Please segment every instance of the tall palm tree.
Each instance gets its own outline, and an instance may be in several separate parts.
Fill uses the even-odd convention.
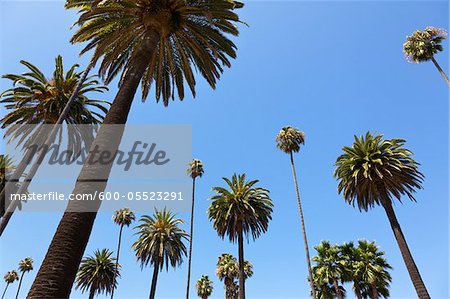
[[[300,146],[305,144],[305,136],[303,132],[295,128],[290,126],[286,126],[281,129],[276,138],[277,146],[282,152],[289,154],[297,200],[303,238],[306,256],[309,277],[308,282],[309,280],[312,296],[314,298],[316,298],[313,275],[312,271],[310,254],[309,249],[305,223],[297,179],[293,155],[293,153],[296,153],[300,151]]]
[[[332,285],[338,298],[342,299],[343,295],[340,290],[339,282],[343,280],[344,265],[340,255],[338,246],[332,245],[327,241],[322,241],[319,245],[315,247],[318,254],[311,259],[317,264],[313,267],[313,271],[315,274],[316,280],[322,282],[318,285],[328,284]]]
[[[225,299],[234,299],[238,297],[238,284],[235,279],[239,279],[239,264],[234,256],[228,253],[223,253],[218,259],[216,269],[216,274],[221,281],[224,280],[225,295]],[[253,265],[248,261],[244,261],[244,276],[245,280],[252,276],[253,276]]]
[[[42,145],[49,131],[47,126],[57,122],[72,94],[80,82],[82,73],[77,72],[78,64],[74,65],[65,73],[62,57],[58,55],[55,60],[55,69],[51,77],[47,78],[39,68],[27,61],[20,61],[27,68],[27,72],[19,75],[15,74],[7,74],[2,77],[12,81],[13,87],[0,93],[0,103],[4,104],[8,112],[0,121],[1,128],[6,129],[5,136],[9,142],[16,141],[16,145],[22,145],[25,150],[24,157],[8,178],[12,181],[19,180],[34,155],[34,150],[26,150],[33,145]],[[89,76],[79,88],[74,103],[70,108],[64,120],[71,127],[67,131],[67,150],[71,151],[75,156],[81,152],[83,143],[86,153],[94,137],[94,132],[102,121],[107,111],[108,102],[92,99],[87,95],[92,92],[104,92],[107,88],[99,84],[95,76]],[[15,200],[9,207],[8,212],[0,223],[0,235],[3,233],[15,209],[20,202]],[[0,197],[1,205],[5,204],[5,191],[3,187]],[[57,141],[61,143],[61,134]],[[26,185],[20,189],[26,191]],[[2,217],[5,211],[0,211]],[[90,126],[76,126],[80,124]],[[44,156],[37,163],[41,163]],[[60,127],[58,132],[62,132]],[[27,176],[27,180],[32,179]]]
[[[263,233],[267,231],[269,222],[272,218],[271,216],[273,204],[269,196],[269,191],[263,188],[254,186],[260,181],[257,180],[247,181],[245,174],[238,175],[234,174],[231,180],[223,178],[229,189],[221,187],[214,187],[213,190],[216,194],[211,197],[212,202],[208,210],[210,221],[213,221],[213,226],[222,239],[227,235],[231,242],[238,242],[238,251],[239,255],[238,259],[239,269],[239,299],[245,299],[244,237],[249,241],[250,237],[255,240]]]
[[[434,55],[443,50],[442,41],[447,37],[447,33],[444,29],[431,27],[430,26],[423,30],[419,30],[415,31],[412,35],[407,37],[406,41],[403,45],[403,50],[408,61],[414,63],[419,63],[431,60],[440,73],[446,81],[449,86],[450,84],[450,80],[440,66],[434,57]]]
[[[78,22],[80,28],[72,38],[72,42],[88,42],[83,52],[94,49],[93,62],[102,59],[99,70],[106,82],[110,82],[123,69],[119,90],[103,124],[125,124],[139,83],[142,82],[142,98],[146,99],[151,85],[155,87],[156,101],[162,100],[167,106],[170,99],[183,98],[185,81],[195,96],[195,79],[193,68],[197,69],[202,77],[214,88],[224,68],[231,65],[230,59],[236,58],[236,46],[228,37],[238,35],[237,23],[241,22],[233,9],[243,7],[242,3],[229,0],[144,0],[102,1],[68,0],[66,7],[79,8],[82,13]],[[29,295],[35,297],[64,298],[69,296],[72,283],[96,217],[96,213],[65,213],[57,229],[41,267],[31,288]],[[94,167],[83,167],[73,193],[94,193],[104,190],[112,165],[108,164]],[[110,126],[102,126],[93,144],[102,150],[106,147],[113,151],[118,148],[123,133]],[[92,175],[106,179],[100,184],[94,184],[84,180]],[[100,206],[99,200],[93,203]]]
[[[389,296],[389,286],[392,279],[388,271],[392,268],[387,262],[384,257],[385,253],[379,250],[378,246],[376,246],[374,242],[369,242],[365,240],[358,241],[358,246],[356,250],[355,261],[353,265],[354,276],[360,279],[360,288],[363,294],[365,290],[370,290],[370,298],[375,299],[383,297],[385,298]]]
[[[352,147],[343,147],[344,154],[337,158],[334,176],[339,180],[338,192],[343,194],[345,201],[352,205],[357,205],[360,210],[368,211],[376,205],[380,205],[384,208],[408,271],[419,298],[430,298],[428,292],[413,258],[394,211],[392,202],[395,198],[401,202],[401,196],[406,195],[410,200],[415,201],[414,192],[422,187],[423,175],[418,169],[418,164],[412,157],[413,153],[404,147],[405,140],[399,139],[383,139],[383,135],[374,136],[368,132],[365,136],[355,137],[355,141]]]
[[[154,268],[149,299],[155,299],[158,274],[165,266],[168,271],[169,265],[174,268],[182,264],[183,258],[187,253],[186,247],[183,241],[189,239],[188,235],[179,225],[185,222],[181,219],[175,217],[177,216],[171,212],[165,209],[161,211],[156,210],[153,216],[143,215],[139,221],[140,225],[136,226],[138,238],[132,246],[135,252],[137,258],[140,262],[142,268],[150,263]]]
[[[118,224],[120,226],[118,242],[116,260],[116,273],[118,272],[119,258],[120,252],[121,242],[123,227],[125,226],[129,227],[129,226],[135,219],[135,214],[128,208],[122,208],[120,209],[115,211],[113,218],[114,223]],[[111,292],[111,299],[115,298],[114,297],[114,292],[115,288],[113,288]]]
[[[211,296],[213,289],[213,282],[211,281],[207,275],[202,275],[200,279],[198,279],[196,285],[197,293],[198,297],[202,298],[203,299],[208,299],[210,295]]]
[[[12,270],[10,271],[9,271],[4,275],[4,279],[6,283],[6,286],[1,298],[4,299],[5,295],[10,284],[15,282],[15,281],[19,280],[19,278],[18,274],[16,270]]]
[[[194,220],[195,198],[195,186],[196,178],[202,176],[204,172],[203,165],[202,161],[197,159],[193,159],[189,164],[187,171],[188,175],[192,178],[192,197],[190,227],[190,238],[188,258],[188,274],[187,279],[186,298],[188,299],[189,297],[190,278],[191,272],[192,248],[193,246]]]
[[[26,257],[26,258],[20,261],[19,264],[19,270],[21,273],[18,287],[16,295],[16,299],[18,298],[21,286],[25,273],[29,272],[33,270],[33,262],[32,258],[28,257]]]
[[[105,293],[107,295],[113,292],[113,291],[117,286],[117,277],[120,277],[120,265],[116,264],[116,259],[112,256],[112,252],[107,249],[100,250],[96,250],[93,256],[89,256],[83,259],[77,274],[76,281],[76,288],[81,290],[82,292],[89,291],[89,299],[93,299],[96,295]]]

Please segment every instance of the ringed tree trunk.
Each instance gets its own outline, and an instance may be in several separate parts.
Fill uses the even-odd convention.
[[[375,284],[371,284],[372,298],[373,299],[378,299],[379,297],[379,296],[376,285]]]
[[[151,288],[150,292],[149,299],[154,299],[155,297],[156,289],[157,285],[157,281],[159,272],[160,261],[158,259],[155,263],[154,268],[152,279]]]
[[[340,291],[337,279],[333,279],[333,285],[335,289],[336,293],[338,299],[343,299],[343,297]]]
[[[1,298],[4,299],[4,297],[8,288],[8,287],[10,283],[7,283]]]
[[[357,283],[354,283],[354,285],[355,295],[356,295],[358,299],[362,299],[361,292],[360,288]]]
[[[23,282],[23,277],[25,273],[26,272],[22,272],[19,282],[18,288],[17,290],[16,297],[14,298],[18,299],[19,293],[21,288],[22,280]]]
[[[92,287],[89,294],[89,299],[94,299],[95,295],[95,291]]]
[[[245,279],[244,262],[245,264],[244,257],[244,241],[242,227],[238,235],[238,249],[239,277],[239,299],[245,299]]]
[[[97,212],[71,212],[78,209],[76,202],[71,202],[61,220],[45,257],[29,292],[27,298],[69,298],[72,286],[95,220]],[[157,32],[149,32],[145,38],[142,46],[132,57],[119,90],[102,124],[125,124],[128,116],[135,93],[146,68],[149,59],[152,55],[159,41],[160,37]],[[93,194],[104,191],[108,179],[92,183],[92,178],[107,178],[112,168],[112,163],[105,165],[84,165],[77,180],[73,194]],[[98,147],[101,152],[107,144],[107,150],[118,149],[123,132],[118,132],[117,127],[106,126],[102,125],[90,148]],[[97,210],[101,204],[97,197],[93,202],[91,208]],[[91,157],[91,152],[87,159]]]
[[[186,299],[189,299],[190,278],[191,274],[191,265],[192,255],[193,241],[194,223],[194,219],[195,199],[195,176],[193,179],[192,195],[191,214],[190,235],[189,255],[188,258],[188,271],[187,280],[186,295]]]
[[[304,243],[305,250],[307,263],[309,279],[310,289],[311,287],[311,293],[313,298],[317,298],[313,278],[312,272],[311,261],[309,250],[308,241],[307,239],[305,223],[303,214],[302,207],[298,185],[295,167],[293,156],[293,152],[290,152],[290,159],[293,177],[296,193],[298,208],[300,217],[302,232]]]
[[[116,275],[118,270],[119,262],[120,250],[121,242],[123,227],[125,225],[121,224],[119,232],[118,244],[117,251],[116,261],[115,266],[115,270],[113,279],[113,283],[114,283],[116,279]],[[114,297],[115,286],[113,284],[113,286],[111,294],[111,299],[115,298]]]
[[[382,204],[384,208],[388,218],[395,237],[397,241],[399,247],[404,261],[411,279],[417,294],[420,299],[424,299],[431,298],[422,279],[419,271],[417,267],[410,251],[408,245],[404,236],[400,225],[398,221],[391,203],[390,199],[382,198]]]
[[[438,63],[433,56],[431,59],[435,66],[443,77],[449,86],[450,86],[450,81],[449,79]]]

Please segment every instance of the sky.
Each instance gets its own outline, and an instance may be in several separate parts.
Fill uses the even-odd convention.
[[[255,241],[245,244],[245,258],[254,264],[254,276],[246,281],[247,298],[306,298],[309,294],[307,270],[295,197],[288,156],[275,148],[275,137],[281,127],[291,124],[306,133],[306,144],[295,157],[309,241],[311,249],[322,240],[338,243],[363,239],[377,242],[392,268],[391,298],[415,298],[415,293],[385,213],[380,206],[363,213],[346,204],[337,191],[337,183],[333,177],[334,163],[344,145],[351,145],[354,136],[370,131],[384,134],[386,138],[404,138],[425,176],[424,189],[417,192],[417,204],[406,199],[394,207],[415,260],[432,298],[448,298],[448,234],[448,170],[449,120],[448,87],[432,63],[410,64],[405,61],[401,48],[407,34],[430,25],[448,29],[448,3],[427,1],[330,1],[249,1],[239,15],[249,26],[241,26],[241,34],[235,41],[238,47],[238,55],[231,68],[226,70],[215,91],[198,79],[197,97],[173,102],[166,108],[149,97],[145,103],[136,96],[129,119],[133,124],[192,124],[193,155],[201,159],[205,166],[205,175],[198,180],[192,274],[193,280],[207,274],[214,282],[213,298],[223,298],[223,285],[215,275],[215,264],[219,255],[228,251],[237,257],[237,245],[219,238],[208,219],[206,213],[213,186],[223,185],[222,177],[245,172],[250,179],[258,179],[261,186],[269,190],[275,206],[268,232]],[[25,59],[38,66],[48,74],[52,71],[55,57],[61,53],[67,66],[77,63],[85,66],[89,56],[77,57],[82,45],[70,45],[71,25],[76,18],[75,12],[64,10],[62,1],[0,1],[0,70],[2,74],[24,72],[18,60]],[[35,270],[25,276],[20,298],[24,298],[42,261],[60,218],[61,213],[16,213],[0,242],[0,273],[16,268],[19,260],[31,255],[35,262]],[[147,298],[150,288],[152,268],[141,269],[130,248],[135,239],[132,229],[125,229],[121,253],[122,275],[115,298]],[[111,213],[99,213],[85,255],[92,254],[97,247],[115,250],[119,228],[111,220]],[[156,298],[182,298],[184,294],[187,268],[185,263],[179,268],[160,273]],[[448,42],[436,57],[443,69],[448,71]],[[109,92],[98,97],[111,101],[117,91],[117,82],[112,82]],[[86,298],[87,294],[74,289],[70,298]],[[8,80],[0,80],[0,90],[10,87]],[[348,297],[352,298],[351,285],[346,285]],[[189,214],[181,212],[180,217],[187,220]],[[191,297],[195,298],[195,288],[191,287]],[[16,292],[11,288],[9,296]]]

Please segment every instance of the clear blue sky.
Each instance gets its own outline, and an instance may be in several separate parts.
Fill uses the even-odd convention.
[[[223,298],[223,287],[214,273],[217,256],[224,252],[237,253],[237,246],[218,238],[205,213],[212,186],[222,184],[221,176],[231,176],[233,172],[246,172],[250,178],[260,179],[260,185],[270,190],[275,206],[268,233],[245,246],[245,257],[254,264],[254,276],[247,281],[248,298],[298,298],[308,296],[307,273],[288,156],[276,150],[274,139],[279,129],[288,123],[306,132],[306,144],[295,158],[311,247],[324,239],[336,243],[364,238],[377,241],[393,268],[392,298],[414,298],[415,294],[384,211],[378,207],[368,213],[361,213],[344,203],[336,190],[337,183],[332,176],[334,162],[344,145],[350,145],[354,134],[364,133],[368,130],[384,133],[387,138],[404,137],[426,176],[424,190],[417,193],[418,203],[405,202],[394,207],[424,280],[433,298],[448,298],[448,290],[448,88],[431,62],[418,65],[406,63],[401,48],[406,35],[417,29],[431,25],[448,29],[448,3],[427,1],[329,2],[268,2],[254,1],[247,4],[240,14],[250,27],[242,27],[242,34],[236,41],[239,48],[238,57],[231,69],[226,71],[216,91],[212,91],[202,82],[198,84],[198,97],[194,100],[189,97],[182,102],[171,103],[169,109],[155,103],[151,96],[143,105],[137,95],[129,122],[163,124],[168,123],[193,124],[193,153],[205,163],[205,175],[198,181],[196,231],[193,258],[193,279],[207,273],[214,282],[213,298]],[[66,64],[80,62],[85,65],[88,57],[78,58],[79,46],[69,45],[70,27],[76,14],[63,10],[63,1],[0,2],[1,44],[0,65],[2,73],[24,71],[18,63],[20,59],[27,59],[48,72],[52,70],[55,56],[62,53]],[[15,268],[18,261],[26,256],[34,257],[36,270],[25,276],[22,293],[24,297],[41,263],[61,214],[15,214],[0,244],[0,274]],[[141,270],[129,248],[133,241],[132,231],[125,231],[121,260],[124,266],[117,294],[117,298],[148,298],[152,268]],[[118,230],[109,213],[98,216],[86,253],[91,254],[97,247],[115,249]],[[157,298],[182,298],[185,290],[186,266],[160,274],[157,292]],[[437,55],[437,60],[448,71],[448,43],[444,43],[445,51]],[[111,100],[117,89],[115,84],[111,84],[111,91],[103,98]],[[86,298],[87,294],[73,290],[72,298]],[[9,86],[5,79],[0,82],[1,90]],[[352,296],[351,286],[347,286],[348,296]]]

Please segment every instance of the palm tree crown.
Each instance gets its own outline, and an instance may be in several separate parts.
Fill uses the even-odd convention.
[[[213,283],[209,278],[207,275],[202,275],[201,278],[198,279],[196,284],[197,294],[200,298],[205,299],[206,299],[212,294],[213,288]]]
[[[315,279],[321,282],[317,285],[321,285],[324,283],[333,284],[334,279],[338,281],[342,280],[345,265],[342,263],[340,255],[338,246],[331,245],[328,241],[322,241],[319,245],[314,247],[318,254],[311,259],[317,264],[313,267],[313,271]]]
[[[82,292],[89,291],[91,298],[97,294],[110,294],[115,287],[116,289],[117,283],[116,278],[120,276],[119,270],[120,266],[117,269],[115,263],[116,259],[112,257],[112,252],[107,249],[103,249],[94,251],[94,256],[88,256],[82,260],[76,279],[76,288],[80,288]]]
[[[78,65],[73,65],[65,74],[61,55],[55,59],[55,69],[51,79],[47,79],[43,73],[34,65],[26,61],[20,61],[24,66],[28,68],[28,72],[20,75],[8,74],[2,77],[13,81],[14,87],[5,91],[0,94],[0,103],[5,104],[5,108],[10,111],[0,120],[1,128],[7,128],[5,135],[12,140],[20,137],[19,144],[25,139],[29,140],[27,144],[35,142],[37,135],[37,127],[29,125],[50,124],[55,124],[79,81],[81,74],[76,71]],[[83,84],[74,103],[64,121],[68,124],[85,124],[96,125],[101,123],[107,111],[108,102],[87,98],[87,92],[102,92],[108,89],[104,86],[101,86],[94,76],[90,76]],[[92,132],[74,132],[88,140],[93,139]]]
[[[305,142],[305,136],[303,132],[297,129],[290,126],[286,126],[281,129],[276,138],[277,146],[279,149],[286,153],[299,152],[301,144],[302,146]]]
[[[193,179],[198,178],[196,177],[201,177],[204,173],[203,165],[202,161],[197,159],[193,159],[189,164],[188,167],[187,172],[189,176]]]
[[[19,276],[16,270],[10,270],[12,271],[8,271],[4,276],[4,279],[7,284],[13,283],[15,281],[19,280]]]
[[[26,258],[20,261],[19,264],[19,270],[24,273],[33,270],[33,262],[32,258],[28,257],[26,257]]]
[[[242,232],[247,238],[251,235],[254,240],[267,231],[269,222],[272,218],[271,216],[273,204],[269,196],[269,191],[263,188],[253,186],[259,182],[259,180],[247,181],[245,174],[239,175],[233,174],[231,181],[226,178],[222,178],[227,184],[229,189],[221,187],[214,187],[215,195],[211,197],[212,202],[208,210],[210,220],[213,221],[213,225],[219,236],[223,238],[228,235],[230,241],[234,242],[238,240],[238,235]]]
[[[138,239],[132,246],[138,259],[141,263],[142,267],[149,264],[153,265],[157,264],[161,270],[165,264],[167,271],[170,264],[173,268],[181,264],[187,252],[186,247],[183,241],[188,239],[188,234],[179,226],[184,221],[176,217],[176,215],[165,209],[162,211],[155,211],[155,215],[151,216],[145,215],[139,220],[141,224],[136,227],[137,231]]]
[[[432,59],[434,55],[443,50],[442,41],[447,37],[447,33],[444,29],[432,27],[428,27],[423,30],[419,30],[415,31],[412,35],[407,37],[406,41],[403,45],[403,50],[408,61],[415,63],[423,62]]]
[[[65,7],[81,9],[82,13],[78,21],[80,28],[72,38],[72,42],[89,42],[82,53],[94,48],[93,61],[103,58],[100,68],[100,72],[108,84],[119,72],[122,68],[127,69],[138,49],[145,43],[145,39],[150,35],[158,37],[159,43],[149,60],[142,81],[142,100],[147,97],[151,85],[155,84],[156,101],[162,97],[164,104],[168,105],[170,97],[174,98],[175,88],[180,99],[184,99],[184,89],[183,82],[186,81],[193,95],[195,96],[195,81],[192,67],[195,66],[208,83],[214,88],[223,70],[223,66],[230,66],[229,58],[236,58],[236,45],[228,39],[227,34],[237,36],[239,32],[235,24],[239,21],[239,17],[233,12],[234,8],[242,7],[242,3],[226,0],[208,0],[204,1],[188,0],[141,0],[103,1],[69,0]]]
[[[128,208],[122,208],[120,209],[115,211],[113,217],[113,222],[121,226],[126,226],[128,227],[135,219],[135,214]]]
[[[411,200],[415,201],[413,194],[416,188],[421,189],[421,184],[423,179],[423,175],[418,169],[418,163],[412,157],[412,152],[403,147],[405,140],[399,139],[395,139],[383,140],[383,135],[374,136],[368,132],[366,136],[354,137],[355,141],[352,147],[343,147],[344,154],[338,157],[336,164],[335,176],[339,182],[338,191],[343,193],[345,200],[349,203],[353,205],[357,204],[360,210],[367,210],[376,204],[380,205],[382,200],[391,201],[393,197],[401,201],[401,195],[406,194]]]

